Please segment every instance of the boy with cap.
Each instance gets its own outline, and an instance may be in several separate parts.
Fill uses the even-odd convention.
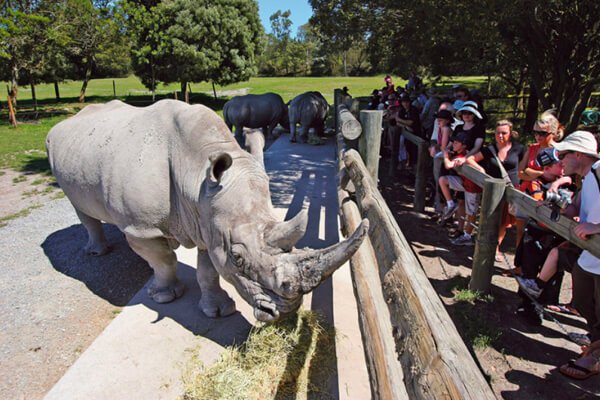
[[[563,213],[571,217],[579,215],[580,223],[574,227],[573,233],[585,241],[591,235],[600,233],[600,202],[598,198],[600,194],[600,173],[598,169],[600,165],[596,139],[592,133],[585,131],[576,131],[567,136],[563,141],[553,144],[558,152],[558,157],[567,175],[575,174],[584,177],[581,190],[577,195],[573,203],[566,208]],[[573,291],[572,305],[586,320],[591,342],[600,341],[600,260],[588,251],[583,251],[572,269]],[[560,371],[565,375],[578,379],[585,379],[590,376],[600,373],[600,361],[589,355],[583,355],[574,362],[570,362],[560,367]]]
[[[447,204],[441,217],[441,222],[450,219],[459,206],[452,200],[451,190],[464,191],[464,201],[460,201],[460,208],[464,208],[468,222],[465,227],[464,219],[459,221],[459,226],[458,231],[463,233],[450,241],[454,244],[459,245],[473,246],[471,235],[476,218],[477,212],[479,206],[482,189],[474,183],[465,177],[460,175],[447,175],[439,177],[439,185]],[[460,164],[456,161],[467,156],[467,149],[473,145],[469,136],[466,132],[460,132],[449,139],[452,141],[452,152],[444,151],[444,164],[447,169],[451,169]]]

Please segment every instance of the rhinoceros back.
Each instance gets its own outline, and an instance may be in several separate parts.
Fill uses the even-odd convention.
[[[193,178],[198,181],[202,163],[206,161],[207,154],[194,151],[188,141],[197,149],[202,149],[207,132],[196,132],[190,128],[196,121],[195,114],[202,114],[204,109],[167,99],[145,108],[132,107],[116,100],[104,105],[90,105],[76,115],[56,125],[49,133],[46,141],[51,168],[60,186],[76,208],[89,216],[117,225],[123,230],[148,230],[149,235],[159,234],[156,230],[168,230],[172,198],[172,174],[186,174],[180,170],[195,170],[198,175]],[[223,135],[223,139],[216,142],[232,142],[233,138],[217,115],[222,126],[218,131],[207,129],[209,134]],[[191,159],[197,166],[189,165]],[[198,188],[202,182],[195,182]]]

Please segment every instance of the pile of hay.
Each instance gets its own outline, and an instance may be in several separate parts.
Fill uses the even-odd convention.
[[[200,399],[205,400],[299,399],[313,398],[328,399],[332,398],[327,389],[328,379],[335,370],[336,365],[335,352],[335,335],[334,328],[313,311],[301,311],[280,321],[252,328],[248,338],[243,345],[226,348],[217,362],[209,367],[205,366],[195,358],[190,362],[184,375],[185,391],[184,400]]]

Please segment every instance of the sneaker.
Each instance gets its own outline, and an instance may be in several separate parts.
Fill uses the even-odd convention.
[[[458,204],[456,203],[451,207],[445,206],[444,208],[441,216],[440,221],[445,221],[451,218],[454,214],[458,207]]]
[[[543,289],[539,288],[537,284],[534,279],[526,279],[518,276],[516,277],[522,289],[533,297],[537,299],[541,294]]]
[[[464,235],[461,236],[457,238],[449,240],[453,245],[464,246],[474,246],[474,244],[471,237],[468,237]]]

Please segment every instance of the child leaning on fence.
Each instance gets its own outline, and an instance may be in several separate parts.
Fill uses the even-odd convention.
[[[477,185],[465,177],[460,175],[447,175],[439,177],[439,185],[447,204],[441,217],[442,222],[451,218],[455,211],[463,206],[468,224],[462,219],[458,221],[458,230],[455,238],[451,239],[451,242],[456,245],[473,245],[471,234],[476,221],[476,217],[480,202],[482,189]],[[451,169],[462,164],[455,162],[466,156],[468,147],[472,146],[470,136],[465,132],[460,132],[449,139],[452,143],[452,152],[444,151],[444,164],[447,169]],[[464,192],[464,201],[458,201],[458,205],[452,198],[452,190]]]

